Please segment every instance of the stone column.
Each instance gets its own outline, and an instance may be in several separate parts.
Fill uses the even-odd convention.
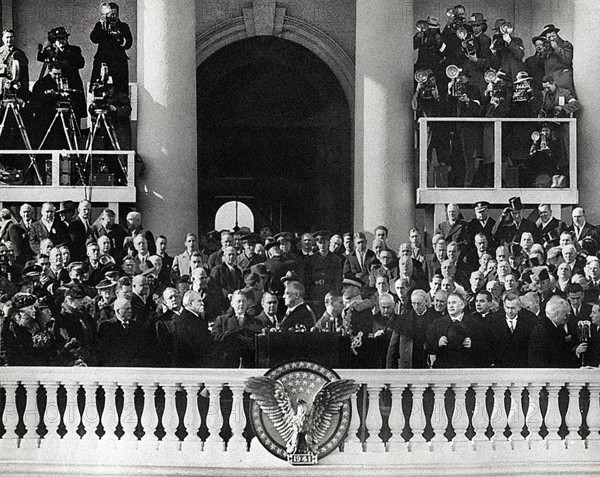
[[[578,100],[582,103],[583,109],[578,116],[577,152],[578,164],[578,182],[580,194],[580,203],[586,210],[589,222],[596,224],[600,222],[600,210],[597,205],[599,195],[597,182],[600,175],[600,144],[598,140],[598,124],[600,124],[600,113],[598,106],[600,99],[600,92],[596,81],[600,76],[600,61],[596,44],[593,40],[594,34],[600,22],[600,4],[592,0],[579,0],[573,3],[574,13],[573,25],[575,25],[573,42],[574,46],[574,80]]]
[[[137,151],[144,164],[143,174],[138,177],[138,204],[142,214],[144,227],[153,231],[155,235],[163,233],[169,237],[171,251],[182,245],[186,232],[197,232],[198,226],[196,95],[195,0],[138,0],[138,33],[137,37],[138,81],[138,128]]]
[[[390,229],[390,245],[395,249],[401,241],[406,241],[409,228],[413,225],[415,201],[413,174],[413,117],[410,104],[413,84],[413,54],[412,47],[413,25],[412,3],[395,0],[356,0],[356,72],[354,222],[355,230],[373,231],[377,225],[384,224]]]

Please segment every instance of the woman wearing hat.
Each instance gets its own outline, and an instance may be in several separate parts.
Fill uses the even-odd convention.
[[[46,68],[45,64],[56,63],[61,66],[62,76],[68,81],[68,89],[75,91],[70,94],[74,113],[79,120],[83,118],[87,117],[86,104],[83,83],[78,71],[85,66],[85,60],[82,54],[80,47],[69,44],[68,38],[70,35],[63,26],[50,29],[47,36],[48,40],[43,47],[39,49],[37,57],[38,61],[45,63],[42,74]]]

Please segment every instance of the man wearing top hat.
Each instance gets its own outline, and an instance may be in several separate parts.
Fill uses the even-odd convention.
[[[509,212],[512,219],[509,224],[498,227],[495,236],[498,243],[503,241],[507,243],[513,242],[516,243],[520,243],[521,236],[523,232],[527,232],[531,233],[535,243],[542,244],[542,238],[539,230],[533,222],[523,217],[522,213],[523,207],[520,197],[513,197],[509,199],[510,208]]]
[[[545,57],[544,61],[545,69],[545,74],[553,76],[557,85],[570,91],[575,95],[575,90],[573,80],[573,45],[569,42],[562,39],[559,35],[560,29],[553,24],[549,24],[544,26],[543,30],[540,36],[545,38],[548,46],[545,51]]]
[[[79,72],[85,65],[85,60],[82,54],[80,47],[69,44],[68,38],[70,35],[63,26],[53,28],[48,32],[47,41],[38,51],[37,60],[41,62],[55,62],[61,66],[63,77],[67,80],[69,89],[74,91],[70,95],[74,113],[79,120],[87,116],[84,88]]]
[[[318,252],[310,256],[307,261],[305,282],[315,315],[320,317],[325,312],[324,301],[325,295],[329,292],[333,292],[337,294],[341,293],[343,263],[341,258],[337,255],[329,251],[329,244],[330,232],[325,230],[321,230],[314,233],[313,235],[318,247]]]

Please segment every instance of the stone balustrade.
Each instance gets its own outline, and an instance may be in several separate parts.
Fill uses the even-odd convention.
[[[192,474],[200,468],[212,475],[241,472],[251,476],[266,468],[278,474],[293,470],[287,463],[270,455],[255,438],[247,418],[248,395],[244,393],[244,383],[248,376],[262,375],[266,370],[250,369],[41,368],[5,367],[0,374],[0,462],[5,475],[97,472],[103,474]],[[362,384],[352,400],[352,421],[349,433],[340,449],[322,460],[314,473],[344,472],[348,475],[363,474],[368,467],[370,475],[389,474],[505,475],[525,470],[529,473],[594,475],[600,463],[600,373],[595,369],[565,370],[513,369],[449,370],[338,370],[339,375]]]

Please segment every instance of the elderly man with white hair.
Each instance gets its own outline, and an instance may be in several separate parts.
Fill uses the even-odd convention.
[[[143,235],[147,242],[148,248],[151,255],[156,254],[156,249],[155,240],[153,235],[150,231],[143,228],[142,223],[142,217],[140,213],[136,211],[132,211],[128,213],[126,218],[129,235],[125,240],[125,244],[132,244],[135,237],[139,235]]]
[[[574,345],[573,337],[568,334],[567,322],[572,309],[567,300],[556,295],[550,298],[545,307],[545,317],[539,320],[531,332],[528,354],[528,366],[538,368],[576,368],[581,365],[580,356],[586,351],[587,347],[585,343]]]

